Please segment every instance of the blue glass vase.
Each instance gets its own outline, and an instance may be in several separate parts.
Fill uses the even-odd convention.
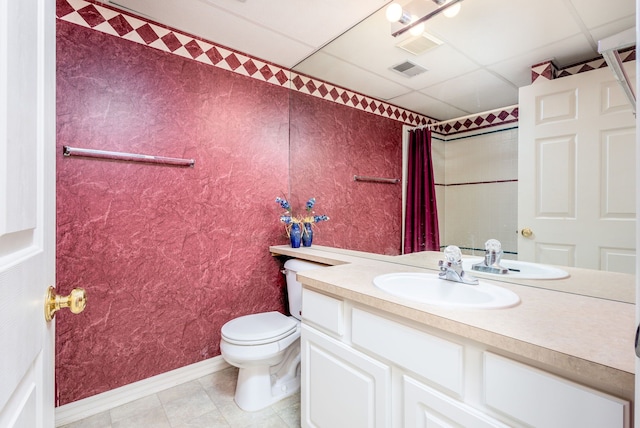
[[[301,228],[299,223],[293,223],[291,224],[290,233],[290,239],[291,247],[294,248],[299,248],[301,243]]]
[[[302,232],[302,245],[306,247],[310,247],[312,244],[313,237],[313,233],[312,224],[310,223],[304,223],[304,229]]]

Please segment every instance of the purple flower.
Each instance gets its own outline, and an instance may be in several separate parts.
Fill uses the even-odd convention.
[[[291,216],[282,215],[280,218],[280,221],[286,224],[290,224],[292,220]]]
[[[288,201],[282,198],[278,197],[277,197],[275,201],[280,204],[282,208],[286,210],[290,210],[290,205]]]
[[[329,220],[329,217],[325,215],[317,215],[315,216],[314,217],[314,222],[316,223],[321,221],[325,221]]]
[[[306,205],[306,209],[307,211],[311,211],[315,203],[315,198],[311,198],[307,201]]]
[[[329,220],[329,217],[325,215],[316,215],[312,210],[316,204],[316,199],[312,197],[306,203],[305,207],[306,213],[301,215],[296,215],[292,212],[290,204],[285,198],[278,197],[274,200],[285,210],[285,213],[281,214],[279,219],[283,223],[285,223],[285,227],[288,231],[292,224],[297,223],[315,223]]]

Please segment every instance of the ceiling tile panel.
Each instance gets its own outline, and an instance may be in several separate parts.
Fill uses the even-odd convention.
[[[608,23],[616,21],[635,14],[635,0],[607,0],[603,1],[587,0],[565,0],[573,6],[586,26],[590,29],[601,26],[604,23]]]
[[[111,4],[129,9],[162,23],[258,57],[284,66],[291,67],[328,41],[338,36],[369,15],[386,4],[390,0],[352,0],[345,2],[334,0],[317,1],[313,0],[281,0],[259,1],[251,0],[244,2],[232,0],[189,0],[180,2],[169,0],[117,0]]]
[[[414,111],[419,111],[428,116],[440,120],[444,120],[463,116],[468,114],[468,111],[462,110],[441,101],[419,92],[414,91],[389,100],[390,103],[403,106],[408,109]]]
[[[491,0],[479,1],[462,1],[462,8],[457,17],[450,19],[439,16],[431,20],[426,30],[464,52],[481,65],[492,64],[508,58],[517,56],[524,51],[529,51],[579,33],[580,28],[563,2],[558,0]]]
[[[478,70],[478,71],[452,79],[448,81],[425,89],[420,92],[437,99],[446,99],[448,103],[464,111],[471,112],[479,112],[510,105],[517,104],[518,100],[518,89],[512,85],[505,82],[489,72],[484,70]]]

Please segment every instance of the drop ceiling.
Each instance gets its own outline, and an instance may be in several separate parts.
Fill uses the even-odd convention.
[[[416,112],[441,120],[456,118],[518,103],[518,87],[530,85],[531,65],[552,59],[557,66],[562,67],[598,57],[597,44],[599,40],[635,26],[635,0],[464,0],[459,14],[453,18],[438,15],[426,22],[425,36],[438,42],[423,44],[429,48],[416,55],[396,45],[410,42],[411,34],[392,37],[392,30],[398,29],[384,19],[388,0],[133,0],[104,1],[175,28],[254,56]],[[437,7],[432,0],[399,0],[404,8],[416,16],[423,16]],[[409,78],[391,68],[407,61],[427,70]]]

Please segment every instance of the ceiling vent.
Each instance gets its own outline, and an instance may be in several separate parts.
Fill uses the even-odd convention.
[[[432,36],[426,33],[423,33],[417,36],[410,37],[396,44],[396,47],[400,48],[409,52],[415,55],[420,55],[424,53],[429,50],[441,45],[443,42]]]
[[[412,77],[427,71],[427,69],[420,66],[410,61],[406,61],[391,67],[391,71],[392,70],[401,74],[407,77]]]

